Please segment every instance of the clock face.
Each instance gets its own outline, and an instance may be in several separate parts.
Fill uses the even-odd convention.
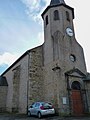
[[[66,32],[71,38],[73,35],[73,30],[72,29],[68,27],[66,30]]]

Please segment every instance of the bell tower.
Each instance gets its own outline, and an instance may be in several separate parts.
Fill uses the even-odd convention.
[[[42,16],[44,23],[44,39],[45,41],[43,45],[43,57],[44,65],[43,63],[44,79],[44,86],[45,92],[44,96],[46,101],[50,101],[53,102],[54,106],[56,106],[56,110],[60,113],[70,113],[74,113],[73,107],[71,101],[73,100],[73,96],[77,93],[80,99],[81,99],[82,94],[81,96],[80,90],[81,92],[83,88],[84,90],[84,84],[82,78],[85,77],[86,73],[87,73],[83,49],[81,46],[77,41],[75,37],[74,27],[73,23],[74,15],[74,8],[71,7],[66,4],[64,0],[51,0],[50,5],[46,8],[42,14]],[[80,89],[76,89],[77,88],[72,87],[74,83],[79,85],[82,86]],[[74,93],[74,90],[75,88],[77,92]],[[82,108],[82,111],[78,111],[81,113],[83,110]],[[75,94],[72,96],[69,95],[73,94]],[[82,107],[84,105],[81,105],[81,109]]]
[[[71,64],[73,65],[72,68],[80,66],[84,73],[86,72],[86,67],[84,58],[83,49],[79,43],[77,41],[75,37],[74,26],[73,27],[74,12],[74,8],[71,7],[66,4],[64,0],[51,0],[50,5],[46,8],[42,14],[42,17],[44,21],[44,41],[45,39],[43,50],[44,48],[44,65],[50,63],[54,61],[54,62],[58,60],[62,62],[60,63],[68,64],[68,66],[71,66]],[[82,58],[83,62],[80,63],[80,62]],[[59,65],[62,66],[62,65],[63,64]]]
[[[45,56],[47,56],[44,61],[46,65],[49,62],[54,60],[55,59],[61,58],[58,56],[62,56],[60,54],[59,48],[58,50],[59,41],[61,45],[61,42],[63,46],[62,40],[64,42],[65,39],[71,39],[74,38],[74,29],[73,25],[74,13],[74,9],[71,7],[67,5],[66,4],[64,0],[51,0],[50,5],[46,8],[42,14],[42,17],[44,21],[44,37],[45,41],[44,48],[45,51],[49,51],[49,56],[48,56],[48,52],[45,52]],[[56,38],[60,40],[55,40]],[[65,42],[67,42],[66,40]],[[56,41],[56,45],[55,43]],[[48,57],[48,59],[46,58]],[[67,35],[67,38],[66,37]]]

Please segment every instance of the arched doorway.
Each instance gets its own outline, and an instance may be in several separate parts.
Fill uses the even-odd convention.
[[[78,81],[74,81],[71,86],[71,100],[72,114],[75,115],[82,115],[83,113],[83,102],[81,92],[81,85]]]

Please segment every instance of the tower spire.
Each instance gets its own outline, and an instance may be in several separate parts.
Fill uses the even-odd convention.
[[[55,5],[61,4],[65,4],[64,0],[51,0],[50,5],[50,6]]]

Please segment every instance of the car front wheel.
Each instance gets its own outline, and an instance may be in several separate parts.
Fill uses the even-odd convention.
[[[38,118],[40,119],[42,116],[40,112],[38,112]]]
[[[28,116],[31,116],[31,114],[29,110],[28,112]]]

